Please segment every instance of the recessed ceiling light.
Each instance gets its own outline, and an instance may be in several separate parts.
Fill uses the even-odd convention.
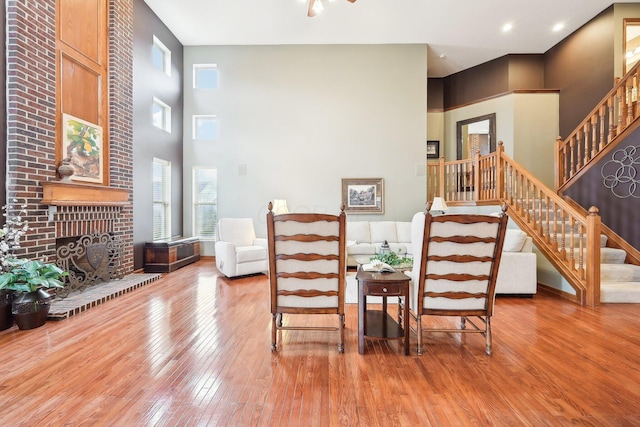
[[[553,28],[553,31],[556,32],[562,30],[564,27],[564,23],[556,23]]]
[[[510,23],[505,23],[507,24],[503,25],[502,30],[504,32],[509,32],[513,27],[514,26]]]

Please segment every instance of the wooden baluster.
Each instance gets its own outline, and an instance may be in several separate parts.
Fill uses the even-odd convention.
[[[597,114],[593,114],[591,121],[591,139],[590,144],[591,146],[590,159],[594,158],[597,154],[598,150],[598,137],[597,133],[598,127],[598,122],[599,118]],[[599,110],[599,113],[602,109],[602,106]]]
[[[632,79],[627,80],[627,96],[626,100],[627,104],[627,117],[626,121],[625,128],[630,125],[633,121],[634,111],[633,112],[634,109],[633,104],[634,106],[633,97],[633,92]]]
[[[575,147],[576,143],[575,142],[576,136],[574,136],[570,138],[569,143],[569,149],[570,161],[568,178],[571,178],[575,172],[576,166],[576,156]]]
[[[617,91],[618,103],[618,119],[617,134],[620,134],[624,128],[624,122],[626,115],[625,90],[624,86],[620,86]]]
[[[566,168],[564,164],[566,156],[564,154],[564,142],[561,136],[557,136],[555,141],[554,162],[554,184],[556,189],[560,187],[566,180],[565,172]]]
[[[480,153],[478,149],[474,156],[471,173],[472,187],[472,196],[476,200],[480,200],[480,188],[481,184],[480,175]]]
[[[569,219],[569,264],[570,269],[575,272],[576,271],[575,252],[575,219],[571,216]]]
[[[560,218],[561,222],[560,223],[560,239],[559,256],[561,260],[566,261],[567,252],[566,243],[566,211],[562,210]]]
[[[546,216],[546,217],[542,226],[544,234],[543,235],[544,239],[547,244],[549,244],[551,240],[550,238],[550,234],[551,218],[550,219],[551,211],[551,203],[550,199],[547,195],[545,198]]]
[[[578,266],[580,280],[585,278],[584,261],[584,229],[582,224],[578,224],[577,236],[578,238]]]
[[[616,135],[615,116],[615,107],[614,96],[611,96],[607,101],[608,114],[609,118],[608,122],[609,124],[609,130],[608,139],[607,143],[610,143]]]
[[[576,147],[577,150],[576,155],[576,168],[572,172],[573,175],[579,171],[584,165],[583,163],[584,159],[584,153],[588,134],[588,128],[586,124],[579,130],[577,134]]]
[[[599,143],[597,149],[598,152],[604,149],[605,143],[606,127],[606,114],[607,108],[605,104],[602,104],[599,110],[599,118],[600,128]]]
[[[505,198],[506,195],[505,190],[504,164],[502,158],[502,154],[503,146],[502,141],[499,141],[498,148],[497,146],[495,161],[496,161],[495,170],[495,198]]]

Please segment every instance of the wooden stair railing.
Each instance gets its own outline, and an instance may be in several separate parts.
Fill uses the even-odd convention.
[[[601,221],[596,208],[591,208],[587,215],[572,206],[516,162],[504,153],[503,143],[499,142],[496,152],[469,160],[447,162],[443,160],[427,163],[428,201],[435,196],[444,197],[449,205],[486,204],[499,204],[506,202],[509,206],[508,214],[522,230],[532,237],[536,246],[563,276],[576,292],[576,299],[582,305],[594,306],[600,304],[600,245]]]
[[[556,138],[555,155],[555,188],[559,193],[589,164],[618,136],[640,116],[640,107],[637,102],[638,98],[640,71],[640,61],[625,76],[618,80],[612,89],[568,137],[564,140],[560,137]]]

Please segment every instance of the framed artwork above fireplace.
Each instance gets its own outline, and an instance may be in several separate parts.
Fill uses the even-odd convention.
[[[104,179],[103,172],[104,153],[103,140],[103,130],[101,126],[89,122],[65,113],[63,116],[63,158],[67,160],[74,168],[74,173],[70,178],[75,181],[82,181],[102,184]]]

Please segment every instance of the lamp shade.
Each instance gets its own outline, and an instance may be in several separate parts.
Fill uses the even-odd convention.
[[[285,199],[274,199],[273,204],[273,211],[275,215],[284,214],[288,213],[287,203]]]
[[[443,198],[439,197],[434,197],[432,204],[430,208],[431,211],[435,210],[436,211],[441,211],[443,212],[449,209],[446,203]]]

